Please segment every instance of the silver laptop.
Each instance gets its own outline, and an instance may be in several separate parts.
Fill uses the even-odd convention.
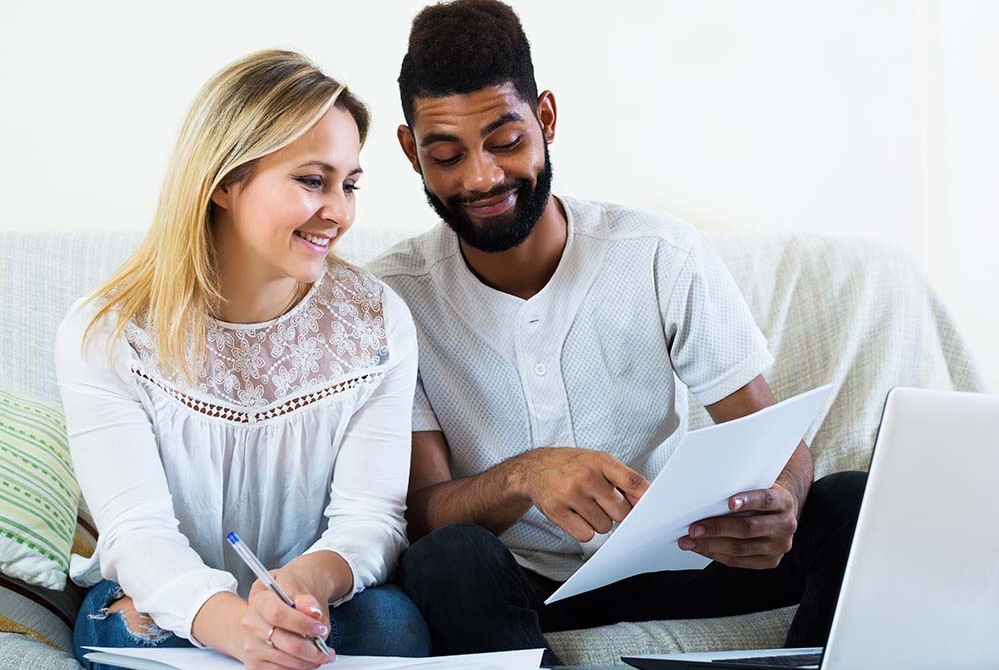
[[[994,670],[999,667],[999,396],[900,388],[889,393],[875,447],[866,489],[826,648],[628,656],[621,660],[644,670],[681,670],[687,668],[741,669],[775,667],[809,667],[821,670],[893,669],[906,670]],[[783,656],[803,656],[791,663]]]

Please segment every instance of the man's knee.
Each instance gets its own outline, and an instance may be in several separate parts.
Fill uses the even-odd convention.
[[[828,514],[846,518],[855,518],[859,512],[867,480],[867,473],[862,471],[842,471],[825,476],[813,483],[809,496],[809,504],[813,504]]]
[[[437,529],[420,539],[405,552],[400,563],[398,580],[408,594],[415,589],[435,589],[451,587],[457,583],[467,584],[474,575],[490,571],[491,567],[511,559],[509,552],[493,533],[479,526],[468,524],[451,524]]]
[[[842,557],[844,561],[852,541],[867,480],[867,473],[859,471],[845,471],[831,474],[814,482],[808,495],[795,538],[795,545],[799,546],[814,558]]]

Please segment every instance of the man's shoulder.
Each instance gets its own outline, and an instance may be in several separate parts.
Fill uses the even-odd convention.
[[[428,276],[435,265],[454,256],[457,250],[453,235],[449,235],[445,226],[439,223],[426,232],[397,243],[367,264],[366,269],[379,278],[391,284],[393,279],[408,277],[416,278]]]
[[[699,234],[691,224],[679,217],[668,212],[634,207],[615,203],[558,196],[574,223],[574,234],[614,242],[632,240],[646,240],[654,245],[664,243],[682,252],[688,251],[693,245]]]

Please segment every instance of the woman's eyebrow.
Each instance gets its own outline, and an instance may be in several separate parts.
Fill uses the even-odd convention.
[[[334,166],[324,161],[316,159],[318,160],[314,160],[308,161],[298,166],[299,169],[309,167],[319,167],[324,171],[330,173],[336,172],[337,170]],[[363,170],[359,165],[347,174],[349,175],[362,174]]]

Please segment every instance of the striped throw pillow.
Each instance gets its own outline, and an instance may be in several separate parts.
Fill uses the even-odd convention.
[[[52,403],[0,388],[0,573],[31,584],[61,591],[65,586],[70,553],[76,531],[80,491],[73,474],[61,408]]]

